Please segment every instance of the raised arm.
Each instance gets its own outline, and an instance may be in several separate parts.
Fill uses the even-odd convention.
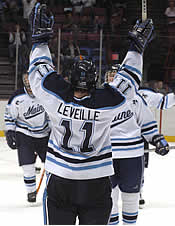
[[[45,77],[50,74],[54,72],[54,68],[53,65],[50,51],[48,45],[48,41],[52,38],[53,34],[53,29],[52,31],[53,23],[53,18],[52,14],[48,11],[46,4],[44,4],[36,3],[32,11],[30,16],[29,21],[31,28],[32,38],[32,49],[30,55],[30,61],[28,73],[29,73],[29,80],[32,91],[35,96],[42,102],[42,99],[47,97],[44,91],[43,86],[42,84]]]
[[[29,80],[30,86],[34,95],[40,103],[44,106],[45,110],[49,113],[57,110],[58,106],[55,104],[55,100],[60,100],[56,103],[63,101],[66,95],[65,93],[69,87],[69,83],[65,82],[62,76],[58,75],[53,66],[50,51],[48,47],[48,41],[52,38],[53,32],[52,28],[53,26],[53,18],[52,14],[48,10],[46,4],[37,3],[31,13],[30,18],[30,22],[32,30],[32,39],[33,47],[30,56],[30,64],[28,73],[29,75]]]
[[[53,26],[54,20],[53,16],[47,8],[46,4],[44,4],[36,3],[32,11],[30,16],[29,21],[31,27],[32,39],[32,48],[30,56],[30,64],[29,71],[35,64],[35,66],[41,63],[47,63],[52,65],[52,61],[50,51],[48,47],[48,41],[52,38],[53,34]]]
[[[143,54],[145,49],[150,41],[152,40],[154,27],[153,28],[153,23],[151,19],[147,19],[145,22],[137,21],[136,24],[130,32],[129,30],[130,45],[129,49],[124,59],[118,72],[115,77],[113,82],[109,84],[111,85],[118,88],[128,99],[132,99],[139,87],[140,83],[142,79],[143,61]]]

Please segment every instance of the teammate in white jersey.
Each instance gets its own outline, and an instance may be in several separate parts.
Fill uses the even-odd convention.
[[[165,110],[170,108],[174,106],[175,104],[175,94],[172,92],[165,95],[161,93],[157,92],[153,89],[149,88],[140,87],[138,91],[138,92],[144,99],[150,108]],[[149,158],[149,153],[147,150],[149,149],[149,145],[145,140],[145,168],[148,168]],[[143,208],[145,204],[145,201],[143,197],[143,190],[144,178],[143,176],[142,190],[141,188],[140,196],[140,200],[139,202],[140,208]]]
[[[71,82],[66,82],[63,77],[57,74],[53,67],[51,56],[47,43],[52,35],[53,18],[48,11],[46,5],[38,3],[32,12],[30,19],[30,23],[32,27],[32,40],[34,44],[30,56],[29,78],[31,87],[34,94],[40,101],[46,110],[52,123],[52,129],[49,141],[49,149],[47,153],[45,165],[48,175],[47,186],[44,195],[43,203],[44,207],[44,224],[64,224],[71,225],[76,223],[77,215],[79,219],[79,224],[99,224],[103,225],[108,223],[112,207],[111,192],[111,186],[109,178],[114,172],[112,161],[112,156],[110,136],[110,126],[113,118],[122,115],[122,117],[129,116],[128,120],[133,121],[134,115],[131,106],[127,104],[125,97],[112,86],[106,84],[104,89],[96,89],[97,75],[94,64],[90,61],[85,60],[75,63],[70,76]],[[143,23],[138,22],[130,33],[131,41],[131,47],[124,60],[123,75],[119,76],[114,82],[114,86],[122,82],[120,79],[125,75],[128,79],[122,88],[126,90],[131,89],[131,95],[134,95],[135,89],[140,84],[142,67],[142,53],[148,40],[152,34],[152,22],[148,20]],[[133,69],[138,65],[136,70]]]
[[[144,100],[137,92],[133,99],[129,101],[131,106],[133,110],[132,114],[134,114],[134,120],[129,122],[129,117],[131,117],[131,112],[128,112],[122,119],[122,115],[115,117],[114,118],[111,125],[111,136],[112,150],[113,162],[115,173],[111,178],[112,186],[113,186],[112,193],[113,206],[110,221],[111,225],[119,223],[119,210],[118,206],[119,190],[121,191],[122,205],[122,216],[124,224],[131,224],[136,223],[138,212],[139,194],[141,185],[143,170],[144,142],[142,136],[149,142],[153,143],[157,147],[156,152],[163,155],[168,153],[168,145],[164,138],[158,133],[157,124],[151,111]],[[118,71],[120,71],[118,64],[116,68],[112,67],[110,71],[106,72],[106,82],[111,82]],[[159,138],[161,138],[161,148],[159,148],[159,144],[154,141]],[[120,127],[122,120],[124,123]]]
[[[161,93],[157,92],[152,89],[148,88],[144,88],[140,87],[138,91],[138,92],[144,99],[148,105],[150,107],[151,107],[164,110],[168,109],[174,106],[175,104],[175,94],[172,92],[165,95]]]
[[[18,155],[19,166],[22,166],[24,177],[24,182],[26,187],[27,193],[27,200],[30,202],[36,202],[36,174],[35,169],[36,153],[40,158],[43,163],[45,161],[46,153],[48,146],[48,139],[50,131],[50,126],[48,116],[43,107],[36,99],[31,91],[27,78],[28,74],[25,74],[23,79],[25,88],[18,90],[12,95],[7,104],[4,117],[6,129],[6,137],[7,143],[11,149],[16,149],[17,147]]]

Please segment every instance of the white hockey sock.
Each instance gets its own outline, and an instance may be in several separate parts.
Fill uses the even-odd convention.
[[[119,189],[117,185],[113,190],[112,188],[112,191],[111,195],[113,204],[112,208],[112,212],[111,213],[109,225],[117,225],[119,222],[119,214],[118,205],[119,193]]]
[[[122,200],[122,208],[123,224],[125,225],[132,224],[132,225],[136,224],[137,216],[138,216],[139,202],[139,193],[128,193],[122,192],[121,196]]]
[[[24,174],[24,182],[26,187],[27,193],[30,193],[36,191],[36,179],[35,168],[35,164],[27,164],[29,165],[24,165],[22,166]]]

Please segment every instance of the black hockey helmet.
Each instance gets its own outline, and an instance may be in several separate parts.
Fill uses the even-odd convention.
[[[85,59],[80,61],[74,63],[74,64],[71,70],[70,77],[70,81],[74,89],[75,88],[80,89],[84,89],[89,91],[95,88],[96,87],[96,83],[98,79],[97,75],[96,68],[95,64],[92,61],[86,60]]]

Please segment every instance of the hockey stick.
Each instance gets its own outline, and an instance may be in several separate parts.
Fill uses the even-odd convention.
[[[142,0],[142,22],[144,22],[147,18],[147,0]]]
[[[40,188],[42,183],[45,172],[45,169],[43,169],[39,183],[37,188],[36,193],[38,194]]]
[[[147,149],[144,151],[153,152],[155,151],[155,148],[150,148],[152,149]],[[175,149],[175,146],[169,146],[169,148],[170,150]]]
[[[83,58],[80,52],[80,49],[77,43],[78,42],[75,43],[79,56],[80,60],[83,60]]]
[[[162,127],[162,117],[163,111],[164,110],[160,109],[160,114],[159,127],[159,132],[161,135]]]
[[[82,60],[83,60],[83,56],[81,54],[80,49],[78,43],[78,35],[76,34],[78,34],[76,30],[73,30],[72,37],[73,35],[73,41],[77,50],[77,51],[79,55],[79,59]]]

